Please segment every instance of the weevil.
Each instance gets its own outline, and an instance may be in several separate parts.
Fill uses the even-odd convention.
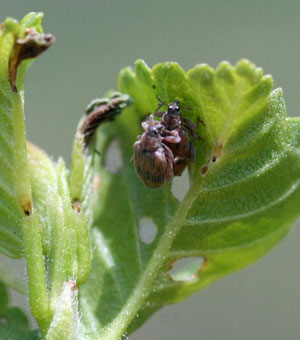
[[[126,94],[122,94],[117,91],[114,95],[109,98],[97,99],[94,100],[87,106],[86,111],[87,116],[83,120],[80,126],[79,131],[84,137],[84,142],[85,148],[87,148],[97,128],[105,121],[110,121],[114,119],[118,115],[128,106],[132,103],[131,98]]]
[[[139,177],[148,187],[155,188],[159,187],[166,182],[171,182],[173,175],[173,171],[174,157],[172,152],[166,144],[180,143],[180,137],[170,135],[162,137],[161,132],[164,126],[150,116],[150,120],[142,123],[142,127],[144,131],[143,135],[138,136],[138,141],[135,142],[133,148],[133,156],[132,160],[134,164],[137,173]]]
[[[164,126],[161,132],[163,137],[169,136],[180,137],[180,143],[171,143],[167,141],[165,143],[169,148],[172,152],[174,157],[174,161],[173,168],[174,176],[181,176],[184,170],[189,162],[194,162],[195,156],[195,150],[193,145],[186,131],[186,128],[195,139],[199,140],[200,138],[196,132],[197,126],[188,119],[183,118],[181,114],[180,109],[179,103],[176,99],[173,103],[168,105],[167,111],[163,112],[158,112],[158,108],[154,115],[161,117],[160,123]],[[159,105],[159,109],[164,103],[162,102]],[[198,121],[204,124],[201,120]]]

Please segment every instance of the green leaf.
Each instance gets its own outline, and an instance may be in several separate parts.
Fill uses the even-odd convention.
[[[43,13],[29,13],[20,23],[13,19],[8,18],[0,25],[0,118],[0,196],[0,251],[8,256],[18,258],[24,256],[24,250],[22,238],[22,227],[23,219],[28,215],[32,213],[32,201],[30,180],[27,163],[26,142],[26,135],[24,121],[24,81],[25,73],[32,59],[50,46],[54,39],[47,35],[43,35],[41,25]]]
[[[91,339],[112,340],[139,327],[154,311],[168,304],[179,302],[219,278],[242,268],[257,260],[284,237],[299,213],[300,185],[300,119],[287,119],[281,89],[272,90],[273,82],[271,76],[264,76],[262,70],[246,60],[241,60],[235,67],[224,61],[214,70],[207,65],[198,65],[185,73],[177,63],[161,63],[150,69],[141,61],[137,61],[134,72],[129,67],[120,72],[119,90],[130,95],[135,104],[123,112],[114,123],[101,126],[96,147],[101,154],[95,167],[99,174],[98,202],[95,206],[95,218],[92,233],[93,250],[93,268],[89,281],[81,288],[80,301],[83,321]],[[192,140],[196,150],[196,163],[189,165],[190,187],[181,203],[172,195],[171,185],[166,184],[157,189],[148,188],[138,179],[131,161],[133,143],[142,131],[140,123],[158,107],[157,94],[166,104],[179,99],[183,116],[196,123],[199,118],[206,124],[198,127],[197,131],[203,140]],[[117,171],[111,171],[107,164],[111,145],[118,146],[122,164]],[[179,269],[169,271],[175,262],[184,258],[191,259]],[[153,234],[149,241],[141,234],[144,223]]]
[[[37,331],[33,331],[30,329],[29,322],[26,316],[20,308],[14,307],[9,306],[9,299],[7,291],[5,285],[0,281],[0,338],[4,340],[39,340],[40,337]]]
[[[34,222],[28,225],[28,238],[23,239],[28,240],[27,257],[26,257],[29,275],[30,299],[32,313],[39,322],[43,335],[49,339],[53,339],[62,332],[68,332],[62,338],[72,338],[74,330],[72,330],[73,308],[68,307],[74,299],[71,293],[75,284],[80,285],[86,280],[90,269],[90,249],[89,236],[86,217],[82,211],[77,211],[72,205],[66,168],[62,158],[55,164],[47,154],[33,144],[28,143],[28,162],[31,181],[32,185],[33,201],[40,230],[36,230]],[[66,294],[62,294],[63,287],[66,287]],[[29,240],[36,240],[35,244]],[[44,281],[47,276],[47,285]],[[70,326],[67,331],[67,325]]]

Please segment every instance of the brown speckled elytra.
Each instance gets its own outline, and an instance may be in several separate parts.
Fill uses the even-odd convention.
[[[170,182],[173,176],[173,171],[174,157],[172,152],[166,144],[180,143],[180,137],[171,135],[163,137],[161,132],[164,127],[159,122],[154,120],[152,116],[150,116],[150,120],[142,123],[142,126],[145,131],[142,136],[138,136],[138,141],[134,143],[133,150],[133,161],[137,174],[144,184],[151,188],[158,188],[166,182]]]

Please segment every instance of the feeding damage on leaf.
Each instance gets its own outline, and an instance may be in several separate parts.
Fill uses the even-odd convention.
[[[24,212],[26,216],[30,216],[32,213],[32,203],[31,201],[27,201],[22,207]]]
[[[0,128],[1,168],[0,195],[0,251],[12,257],[27,257],[31,310],[39,324],[43,336],[50,340],[59,334],[60,338],[87,337],[104,340],[115,340],[135,330],[157,310],[167,305],[179,302],[210,284],[215,280],[245,267],[260,258],[284,237],[299,214],[300,186],[300,119],[287,119],[281,89],[274,90],[271,76],[264,76],[262,70],[247,60],[242,60],[233,66],[226,62],[220,63],[216,70],[205,64],[198,65],[186,72],[176,63],[162,63],[150,68],[140,59],[134,69],[126,68],[120,72],[118,88],[123,93],[111,93],[107,98],[94,100],[88,107],[85,115],[80,122],[74,139],[71,170],[67,169],[64,161],[53,162],[44,152],[26,141],[23,110],[23,81],[29,58],[34,58],[53,43],[53,37],[42,33],[41,14],[31,13],[19,23],[12,19],[7,19],[0,29],[0,79]],[[184,169],[188,169],[189,183],[187,192],[182,200],[176,199],[168,182],[176,176],[180,181]],[[111,170],[106,156],[112,145],[118,145],[120,160],[116,171]],[[158,97],[160,102],[170,103],[162,113],[157,112]],[[141,123],[145,133],[136,140],[141,131]],[[153,114],[159,116],[161,120],[155,120]],[[133,144],[134,156],[130,163]],[[98,196],[95,204],[93,194]]]
[[[281,89],[274,90],[271,76],[264,76],[262,70],[247,60],[242,60],[233,66],[227,62],[220,63],[216,70],[205,64],[198,65],[186,72],[176,63],[162,63],[150,68],[142,61],[138,59],[134,69],[128,68],[121,71],[119,79],[119,90],[130,95],[134,102],[113,123],[99,130],[95,146],[101,155],[105,153],[110,142],[118,139],[124,165],[116,172],[107,171],[103,162],[96,162],[94,168],[100,177],[100,185],[97,189],[98,201],[95,209],[93,246],[95,250],[92,274],[82,289],[81,296],[83,302],[82,321],[90,323],[89,308],[94,309],[101,339],[116,339],[126,332],[130,333],[142,324],[158,309],[169,304],[177,303],[205,287],[217,279],[243,268],[261,257],[284,237],[299,214],[300,186],[300,158],[299,147],[300,123],[298,118],[292,121],[286,117],[285,107]],[[175,158],[180,155],[176,145],[185,149],[183,167],[188,169],[190,187],[182,201],[176,199],[167,183],[175,175]],[[179,102],[181,123],[174,128],[164,119],[145,118],[157,111],[157,97],[169,105],[160,117],[175,109]],[[170,264],[186,258],[192,259],[192,263],[184,263],[180,271],[170,273]],[[144,220],[151,221],[152,228],[149,238],[140,224]],[[188,120],[195,126],[191,132],[184,123]],[[183,144],[182,130],[188,137]],[[176,173],[179,179],[182,172],[178,167]],[[137,139],[141,131],[141,121],[144,134]],[[133,143],[134,147],[133,165],[131,161]],[[173,142],[166,144],[169,137]],[[160,169],[166,164],[168,169]],[[205,124],[197,124],[201,120]]]

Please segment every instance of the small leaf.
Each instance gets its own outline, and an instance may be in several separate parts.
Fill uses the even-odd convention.
[[[75,204],[72,204],[68,180],[68,174],[62,158],[55,164],[45,152],[29,142],[27,146],[29,171],[32,186],[33,202],[35,209],[35,214],[27,218],[23,224],[24,239],[29,281],[30,302],[32,314],[38,322],[43,338],[52,339],[60,337],[73,339],[77,332],[73,326],[73,321],[80,322],[77,314],[77,305],[70,308],[72,291],[87,280],[90,269],[91,258],[90,253],[90,246],[87,219],[83,211],[77,210]]]
[[[25,314],[18,308],[9,306],[9,299],[7,291],[5,285],[0,281],[0,338],[4,340],[39,340],[40,337],[37,331],[33,331],[30,329],[29,322]]]
[[[23,60],[34,57],[40,52],[42,47],[49,43],[47,36],[43,36],[41,25],[42,13],[29,13],[19,24],[15,19],[7,18],[0,26],[0,53],[1,57],[0,64],[0,136],[0,229],[0,251],[10,257],[21,258],[24,254],[23,240],[21,227],[23,219],[27,215],[32,214],[32,198],[31,187],[27,163],[26,144],[26,134],[25,130],[23,106],[24,102],[24,81],[25,73],[32,59],[23,62]],[[35,48],[39,45],[38,52]]]
[[[257,260],[283,238],[299,214],[300,184],[300,122],[299,118],[287,119],[281,89],[272,90],[273,82],[271,76],[264,76],[262,70],[246,60],[242,60],[235,67],[226,62],[221,63],[216,70],[202,63],[185,73],[177,63],[161,63],[149,69],[143,61],[137,61],[135,71],[127,68],[120,72],[119,89],[133,98],[134,105],[123,112],[115,121],[100,128],[96,146],[101,155],[95,166],[99,175],[98,203],[95,207],[95,219],[92,234],[93,250],[93,268],[89,281],[82,287],[80,298],[83,323],[89,328],[93,339],[112,340],[136,329],[156,310],[168,304],[179,302],[219,278],[242,268]],[[157,96],[166,103],[179,100],[183,117],[196,123],[200,118],[205,124],[199,124],[197,132],[203,139],[198,141],[191,138],[196,150],[195,163],[189,166],[190,188],[181,203],[173,196],[170,185],[166,184],[158,189],[147,188],[138,178],[131,162],[133,144],[141,131],[140,123],[158,107]],[[123,164],[115,174],[105,168],[108,147],[114,140],[119,145]],[[146,221],[153,230],[150,242],[145,242],[141,226]],[[185,257],[191,260],[175,273],[170,270],[175,262]]]
[[[61,294],[57,302],[57,307],[52,321],[47,334],[45,338],[47,340],[56,340],[60,339],[69,340],[77,339],[78,329],[79,325],[79,321],[77,301],[77,296],[78,290],[74,281],[69,281],[64,284],[62,290]]]

